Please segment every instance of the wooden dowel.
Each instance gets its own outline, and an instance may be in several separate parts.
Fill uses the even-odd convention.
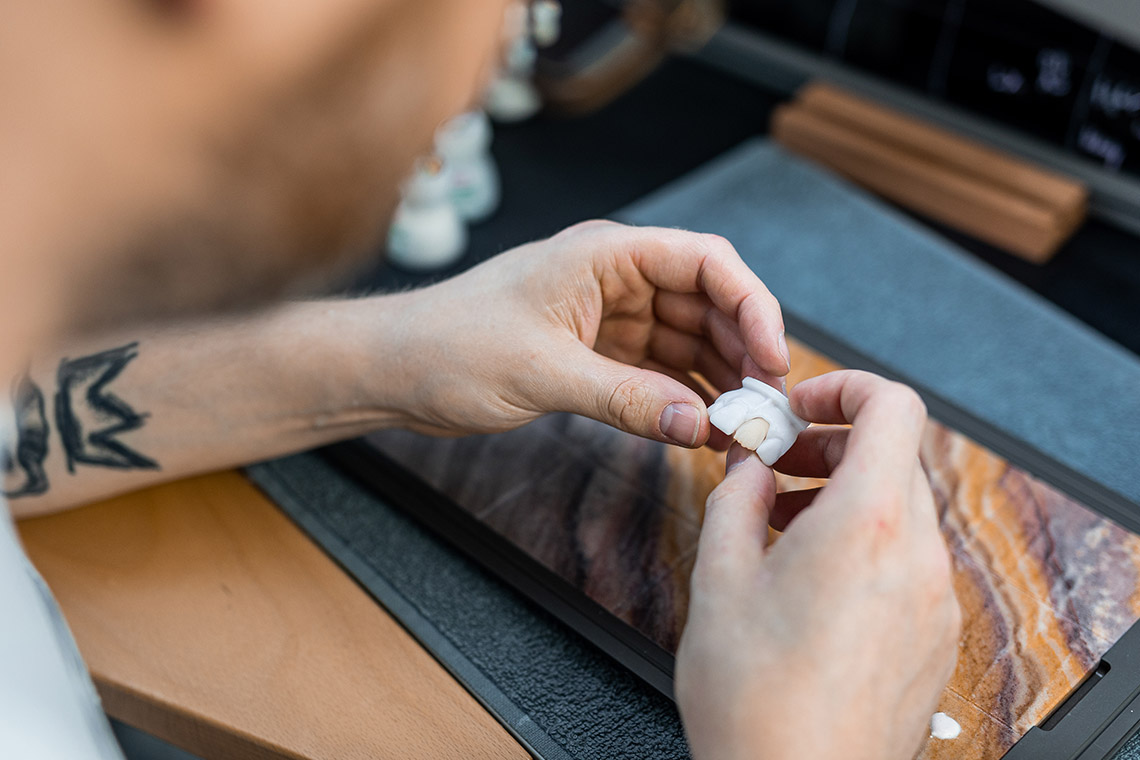
[[[1036,261],[1046,260],[1064,240],[1067,224],[1060,214],[1033,201],[965,174],[948,165],[917,155],[898,151],[893,146],[807,111],[796,105],[780,107],[773,118],[772,131],[775,138],[793,150],[823,163],[879,194],[930,217]]]
[[[1087,207],[1088,191],[1082,184],[1040,169],[976,142],[950,133],[825,84],[815,83],[802,89],[796,99],[807,110],[862,132],[880,137],[884,141],[933,162],[941,163],[1057,210],[1064,220],[1074,226],[1083,218]]]
[[[845,128],[810,112],[787,106],[779,108],[775,117],[774,128],[778,138],[789,132],[830,144],[880,163],[884,166],[926,182],[933,187],[942,187],[947,194],[962,198],[967,203],[990,207],[1004,215],[1041,227],[1057,227],[1056,214],[1052,209],[962,173],[934,160],[897,151],[891,144]]]

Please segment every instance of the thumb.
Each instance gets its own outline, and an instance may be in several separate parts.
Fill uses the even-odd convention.
[[[728,453],[726,478],[709,494],[702,525],[692,583],[708,589],[727,588],[751,576],[751,570],[757,567],[764,554],[768,538],[769,518],[775,502],[776,488],[773,472],[753,453],[735,444]]]
[[[570,411],[590,417],[630,433],[691,448],[704,444],[709,437],[710,425],[706,407],[699,395],[679,381],[660,373],[628,365],[601,355],[580,344],[565,361],[565,387]]]

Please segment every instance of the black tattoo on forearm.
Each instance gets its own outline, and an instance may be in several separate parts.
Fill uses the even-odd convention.
[[[4,481],[10,481],[22,473],[22,482],[2,492],[9,498],[41,494],[48,490],[48,481],[44,468],[49,448],[49,425],[47,419],[43,394],[26,374],[15,382],[12,389],[12,406],[15,417],[17,439],[13,442],[3,441],[1,455]]]
[[[148,414],[138,412],[120,398],[108,391],[107,387],[138,354],[136,342],[124,346],[81,358],[61,360],[57,374],[58,388],[55,399],[56,424],[62,441],[69,472],[74,472],[76,463],[121,469],[160,469],[157,462],[130,448],[117,439],[120,434],[141,428]]]
[[[143,426],[148,415],[137,411],[106,388],[138,354],[138,343],[131,344],[76,359],[62,359],[57,372],[58,387],[54,400],[54,417],[69,472],[75,473],[76,464],[123,469],[161,469],[156,461],[127,446],[118,437]],[[49,480],[45,471],[45,462],[48,456],[50,432],[44,394],[26,374],[14,384],[11,393],[16,424],[15,441],[0,441],[0,459],[5,483],[11,484],[2,493],[9,498],[43,494],[49,489]]]

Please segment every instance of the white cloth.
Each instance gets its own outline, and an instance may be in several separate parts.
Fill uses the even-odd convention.
[[[71,634],[47,586],[24,554],[5,502],[0,497],[0,758],[7,760],[122,760],[123,756],[116,743],[98,697]]]

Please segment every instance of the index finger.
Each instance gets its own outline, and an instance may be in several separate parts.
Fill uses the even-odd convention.
[[[629,227],[628,252],[645,278],[658,288],[681,293],[704,292],[718,309],[738,323],[748,353],[761,371],[778,377],[786,375],[790,368],[783,342],[784,323],[779,303],[726,239],[716,235],[653,227]]]
[[[851,423],[842,459],[832,475],[833,482],[842,478],[853,484],[861,484],[877,490],[886,484],[908,489],[926,420],[926,408],[918,394],[908,387],[867,372],[855,370],[840,370],[803,381],[793,388],[789,397],[793,411],[808,421],[832,424]]]

